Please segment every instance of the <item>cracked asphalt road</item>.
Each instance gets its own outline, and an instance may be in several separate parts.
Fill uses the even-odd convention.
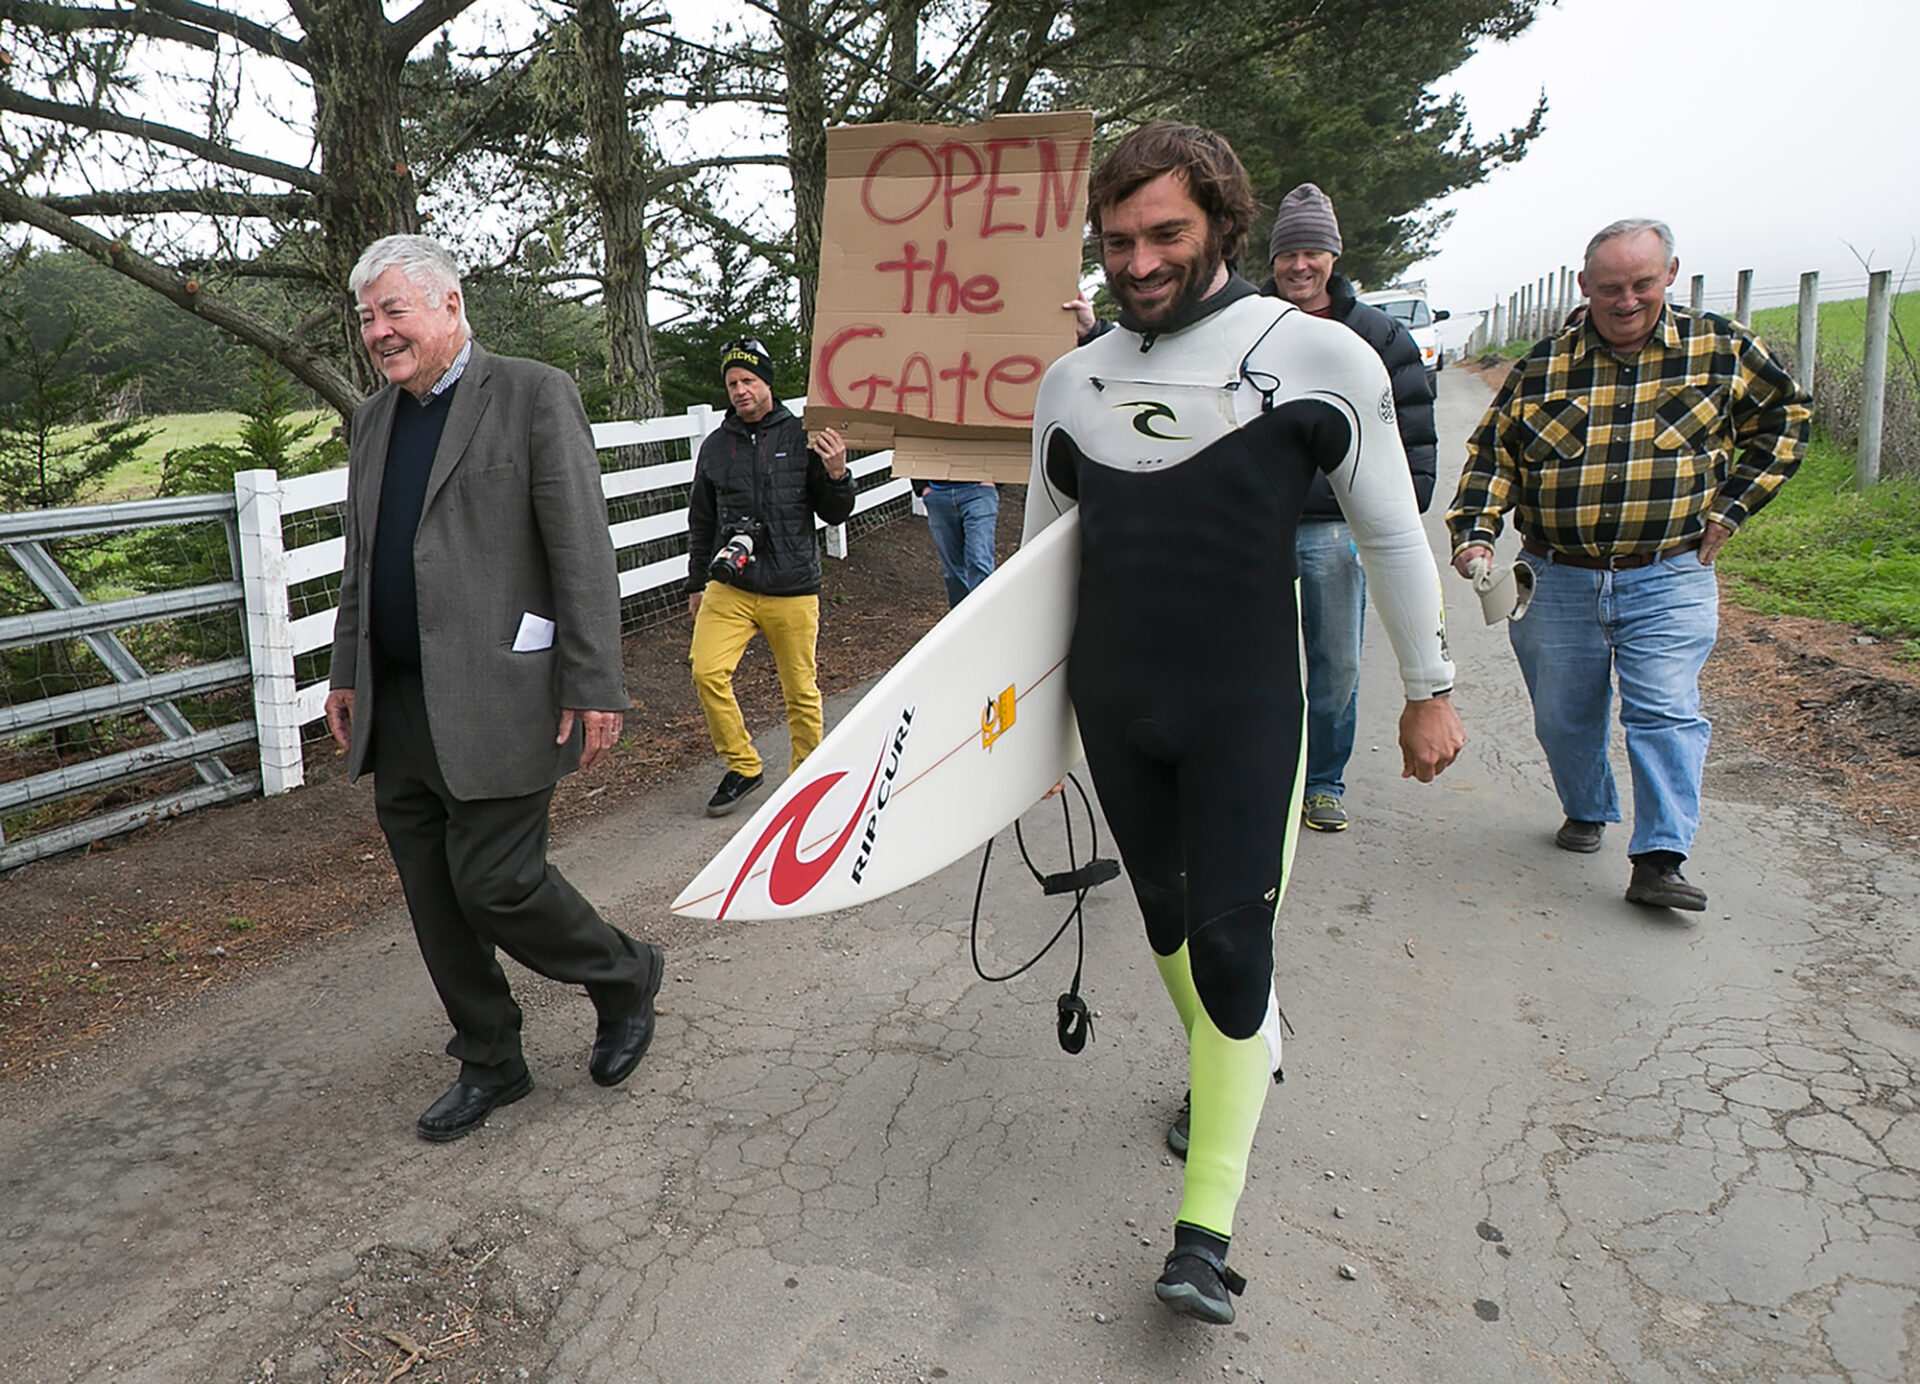
[[[1704,916],[1648,914],[1625,904],[1621,833],[1590,858],[1552,849],[1558,815],[1504,633],[1482,629],[1466,583],[1447,578],[1468,755],[1431,789],[1399,781],[1391,655],[1372,628],[1347,835],[1305,839],[1280,928],[1281,997],[1298,1031],[1264,1121],[1232,1256],[1252,1284],[1233,1329],[1170,1319],[1150,1296],[1179,1187],[1160,1138],[1183,1090],[1183,1057],[1129,897],[1109,886],[1089,902],[1087,986],[1097,1040],[1077,1059],[1054,1044],[1054,1000],[1072,970],[1065,948],[1013,984],[983,985],[968,964],[967,927],[977,857],[866,911],[794,924],[692,930],[663,922],[663,904],[730,830],[699,816],[710,773],[572,833],[557,857],[618,925],[672,942],[657,1042],[636,1078],[608,1093],[585,1078],[589,1006],[518,972],[537,1090],[459,1145],[418,1143],[411,1120],[451,1076],[441,1015],[400,914],[219,995],[71,1083],[9,1094],[0,1129],[0,1380],[374,1379],[356,1323],[451,1320],[411,1377],[634,1381],[1405,1380],[1905,1380],[1920,1376],[1919,866],[1798,798],[1790,770],[1715,759],[1693,873],[1713,894]],[[990,970],[1025,959],[1060,918],[1005,852],[989,885],[982,948]],[[1442,379],[1443,456],[1454,458],[1487,395],[1477,379],[1451,372]],[[1057,816],[1031,817],[1036,853],[1061,859]]]

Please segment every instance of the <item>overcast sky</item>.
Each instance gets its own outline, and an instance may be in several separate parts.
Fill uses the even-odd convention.
[[[1705,273],[1710,307],[1730,306],[1736,271],[1752,267],[1756,286],[1756,307],[1790,301],[1802,270],[1820,269],[1825,290],[1865,279],[1848,244],[1899,275],[1920,236],[1920,140],[1915,133],[1920,57],[1920,4],[1897,0],[1562,0],[1512,44],[1490,45],[1441,87],[1462,94],[1481,139],[1522,122],[1543,85],[1550,101],[1546,130],[1521,163],[1438,205],[1457,211],[1434,256],[1409,274],[1427,279],[1434,303],[1463,315],[1564,264],[1576,267],[1590,233],[1620,216],[1653,216],[1668,221],[1677,237],[1683,300],[1687,275]]]

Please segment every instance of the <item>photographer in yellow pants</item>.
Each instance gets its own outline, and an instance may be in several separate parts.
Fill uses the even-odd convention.
[[[839,524],[851,515],[857,494],[843,438],[830,429],[808,437],[798,419],[773,398],[773,362],[762,344],[742,339],[723,348],[722,369],[730,407],[722,424],[700,447],[689,503],[689,610],[695,621],[690,655],[693,679],[713,743],[728,767],[706,810],[709,816],[727,815],[764,782],[763,770],[732,689],[733,673],[756,631],[764,636],[775,658],[788,714],[794,767],[820,743],[824,720],[815,667],[821,569],[815,521]]]

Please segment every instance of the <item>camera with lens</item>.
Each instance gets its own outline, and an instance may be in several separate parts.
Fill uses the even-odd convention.
[[[765,543],[765,527],[752,515],[733,516],[721,525],[717,548],[709,564],[709,575],[724,580],[738,578],[750,568],[758,546]]]

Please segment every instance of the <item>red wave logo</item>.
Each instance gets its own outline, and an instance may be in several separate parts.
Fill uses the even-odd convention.
[[[767,826],[744,861],[715,918],[721,921],[761,855],[778,836],[781,840],[770,869],[767,889],[771,902],[783,907],[802,899],[825,876],[854,835],[879,776],[886,751],[884,746],[868,783],[847,822],[831,845],[810,860],[800,860],[797,851],[806,823],[818,803],[847,775],[845,770],[826,774],[797,792]]]

